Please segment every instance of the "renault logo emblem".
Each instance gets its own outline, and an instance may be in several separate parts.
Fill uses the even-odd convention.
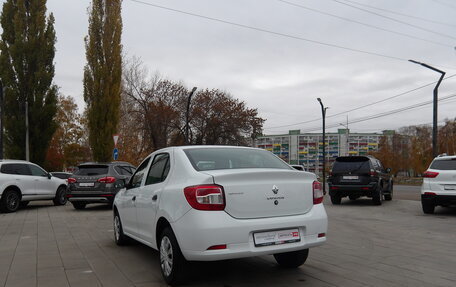
[[[275,185],[273,185],[272,190],[274,194],[277,194],[279,190],[277,186]]]

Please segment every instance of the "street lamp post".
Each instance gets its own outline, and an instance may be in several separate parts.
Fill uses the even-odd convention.
[[[196,91],[197,87],[193,87],[193,88],[188,96],[188,100],[187,104],[186,115],[185,134],[185,138],[186,144],[189,144],[189,109],[190,111],[191,98],[195,91]]]
[[[432,145],[433,157],[436,157],[438,154],[437,137],[438,139],[438,129],[437,125],[438,119],[437,115],[438,113],[438,89],[445,75],[445,72],[435,68],[427,64],[412,60],[408,60],[411,62],[422,66],[437,72],[441,74],[441,75],[433,91],[433,124]]]
[[[326,156],[325,147],[326,143],[325,130],[325,119],[327,107],[324,107],[324,106],[320,98],[317,98],[317,99],[321,106],[322,115],[323,129],[322,135],[323,139],[323,151],[322,149],[323,157],[323,170],[322,174],[323,178],[323,193],[326,194]]]

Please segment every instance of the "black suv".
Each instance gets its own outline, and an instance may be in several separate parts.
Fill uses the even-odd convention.
[[[135,170],[134,166],[126,162],[113,162],[111,163],[85,163],[78,166],[77,169],[68,180],[68,189],[67,196],[69,201],[71,202],[75,209],[84,209],[88,203],[106,203],[112,205],[115,196],[118,191],[126,185]]]
[[[348,196],[352,201],[362,196],[371,197],[374,204],[381,205],[382,199],[391,200],[393,195],[393,182],[391,176],[389,175],[390,169],[384,169],[380,161],[372,156],[345,156],[336,158],[328,181],[330,198],[333,204],[340,204],[342,198]]]

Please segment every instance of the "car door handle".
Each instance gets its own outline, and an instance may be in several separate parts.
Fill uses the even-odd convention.
[[[132,199],[132,201],[135,201],[136,200],[136,196],[133,196]]]
[[[152,198],[152,201],[156,201],[158,198],[157,194],[156,196],[155,194]]]

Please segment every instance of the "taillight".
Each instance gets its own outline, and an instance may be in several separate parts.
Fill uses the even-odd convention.
[[[373,170],[372,169],[369,173],[370,176],[377,176],[377,172]]]
[[[324,194],[323,193],[322,186],[320,182],[318,181],[314,181],[312,187],[313,185],[313,204],[318,204],[322,203]]]
[[[75,183],[77,180],[75,178],[71,178],[71,177],[67,179],[67,182],[70,183]]]
[[[221,244],[223,245],[215,245],[208,248],[206,249],[209,250],[219,250],[226,249],[227,247],[227,245],[225,244]]]
[[[225,197],[223,187],[218,185],[198,185],[184,188],[184,193],[186,198],[188,202],[194,209],[201,210],[224,210],[226,205],[225,202]]]
[[[104,177],[97,180],[98,182],[105,183],[113,183],[117,180],[115,179],[117,178],[113,177],[107,176],[109,177]]]
[[[426,171],[423,173],[423,177],[426,178],[434,178],[438,176],[440,174],[437,172],[430,171]]]

